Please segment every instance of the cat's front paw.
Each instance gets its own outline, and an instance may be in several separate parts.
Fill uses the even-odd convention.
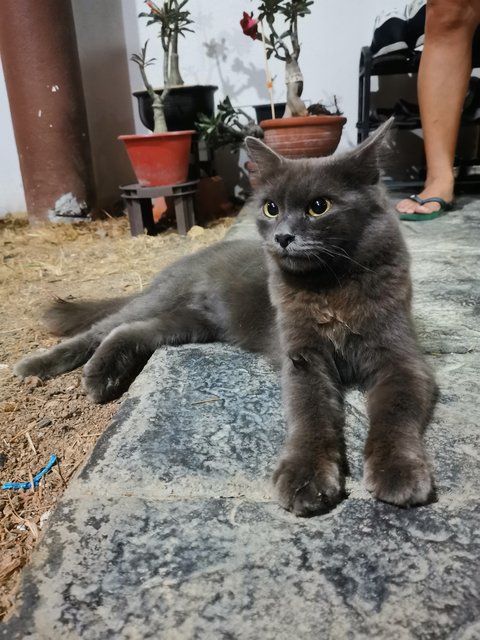
[[[345,482],[343,474],[336,463],[323,461],[321,465],[310,461],[306,461],[301,458],[286,457],[280,461],[279,465],[273,476],[274,487],[279,501],[282,507],[292,512],[296,515],[305,517],[327,512],[339,503],[345,496]]]
[[[419,506],[431,502],[434,498],[434,490],[432,474],[425,453],[419,452],[414,454],[392,455],[378,454],[374,452],[365,459],[364,475],[366,487],[376,499],[392,504],[403,507]]]

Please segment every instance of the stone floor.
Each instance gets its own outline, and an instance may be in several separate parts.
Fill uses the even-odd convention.
[[[413,258],[415,315],[421,340],[437,374],[442,394],[426,439],[437,479],[438,503],[407,511],[374,501],[362,484],[362,448],[367,424],[362,397],[354,391],[347,397],[347,441],[351,470],[348,498],[329,515],[299,520],[271,501],[269,479],[284,432],[277,376],[261,358],[219,344],[160,349],[133,385],[120,410],[77,480],[70,485],[23,580],[23,603],[15,617],[0,629],[1,638],[18,639],[242,639],[283,640],[302,639],[475,640],[480,638],[480,500],[479,315],[480,203],[471,199],[461,202],[464,208],[434,222],[403,224]],[[233,231],[234,236],[252,232],[246,220]]]

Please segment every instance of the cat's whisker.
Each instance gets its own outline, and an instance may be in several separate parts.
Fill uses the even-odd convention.
[[[313,258],[318,262],[320,263],[322,267],[326,267],[333,275],[340,285],[340,281],[337,275],[333,269],[328,263],[315,253],[306,251],[306,255],[307,259],[309,259]]]
[[[333,275],[337,281],[339,285],[341,284],[339,279],[337,275],[331,266],[326,263],[325,264],[325,265],[328,269]]]
[[[365,270],[373,273],[373,270],[358,262],[349,256],[345,249],[336,245],[334,245],[330,244],[329,246],[333,249],[338,249],[336,250],[341,251],[341,253],[333,252],[333,250],[330,254],[330,255],[338,257],[343,257]]]

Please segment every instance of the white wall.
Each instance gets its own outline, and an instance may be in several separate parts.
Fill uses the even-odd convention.
[[[376,15],[382,11],[405,6],[401,0],[315,0],[310,16],[301,20],[299,26],[302,49],[300,61],[304,77],[304,97],[312,102],[332,100],[333,93],[337,96],[348,121],[341,146],[355,144],[358,94],[358,66],[361,47],[370,44]],[[181,72],[186,83],[214,84],[220,87],[216,93],[216,103],[228,94],[235,105],[242,106],[268,102],[268,94],[265,84],[264,60],[261,42],[252,40],[243,34],[239,23],[244,10],[255,12],[257,2],[248,0],[191,0],[188,6],[192,14],[194,33],[180,39]],[[162,53],[155,26],[146,27],[146,19],[137,19],[138,41],[142,43],[149,38],[149,53],[158,60],[156,65],[149,68],[150,77],[158,87],[162,85],[161,65]],[[270,64],[274,82],[274,99],[284,101],[283,63],[272,58]],[[216,58],[208,56],[206,44],[213,41],[219,54]],[[139,74],[134,74],[134,89],[142,88]],[[135,0],[138,13],[145,10],[143,0]]]
[[[348,120],[342,141],[341,147],[355,144],[356,134],[358,79],[358,62],[361,47],[370,43],[375,16],[383,10],[405,6],[403,0],[315,0],[311,15],[300,22],[300,36],[302,44],[301,65],[305,80],[304,97],[313,102],[336,95]],[[267,102],[262,45],[243,35],[239,23],[243,11],[255,11],[257,4],[254,0],[190,0],[189,7],[192,13],[195,32],[180,40],[181,70],[186,83],[214,84],[220,87],[215,96],[217,104],[228,93],[235,105],[243,106]],[[0,213],[21,210],[25,205],[17,156],[3,78],[0,74]],[[115,0],[121,5],[127,53],[128,58],[148,37],[150,54],[158,59],[156,65],[148,68],[155,85],[162,86],[161,67],[162,52],[155,27],[146,27],[146,20],[136,18],[144,8],[143,0]],[[283,65],[272,59],[271,70],[275,78],[274,85],[275,99],[282,102],[284,96]],[[123,56],[128,72],[132,91],[143,87],[135,66]],[[92,8],[93,0],[75,0],[77,14],[83,4],[85,11]],[[217,56],[208,55],[206,43],[216,44]],[[135,128],[138,133],[145,131],[135,115]]]

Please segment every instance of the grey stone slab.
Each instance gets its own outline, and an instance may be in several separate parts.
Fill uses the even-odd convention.
[[[436,485],[439,496],[450,502],[453,510],[457,501],[470,500],[475,501],[480,495],[480,406],[478,402],[478,382],[480,378],[480,361],[476,353],[430,356],[428,359],[433,368],[439,388],[439,396],[434,415],[427,429],[425,438],[436,480]],[[346,431],[347,451],[351,477],[350,489],[355,492],[364,490],[362,481],[363,463],[363,447],[368,427],[364,399],[361,393],[354,391],[347,394]]]
[[[290,640],[294,638],[369,639],[478,638],[480,611],[478,557],[480,510],[478,501],[465,501],[452,513],[451,505],[444,500],[427,509],[401,510],[362,497],[349,499],[329,515],[301,521],[273,504],[237,499],[157,502],[135,498],[64,500],[31,567],[26,572],[23,608],[7,630],[9,639],[77,638],[254,639]]]
[[[460,197],[458,201],[458,206],[456,210],[432,221],[424,222],[414,222],[402,221],[401,226],[412,250],[433,249],[435,252],[453,250],[457,247],[459,257],[466,248],[478,248],[478,240],[480,233],[480,199],[476,197]],[[392,208],[401,197],[392,197]]]
[[[472,281],[476,281],[478,285],[480,254],[480,246],[476,249],[454,250],[447,249],[445,245],[441,251],[425,248],[416,250],[412,256],[411,268],[413,285],[416,289],[435,288],[438,283],[448,285],[467,283],[472,286]]]
[[[477,242],[480,220],[479,206],[467,203],[464,209],[440,220],[404,229],[412,252],[415,289],[414,315],[422,342],[436,373],[441,395],[425,438],[436,480],[438,502],[407,511],[374,501],[363,486],[363,450],[367,429],[364,399],[358,391],[349,393],[346,400],[346,436],[350,473],[347,499],[327,516],[299,520],[273,502],[270,477],[285,431],[277,374],[261,358],[221,344],[159,349],[128,393],[120,410],[78,478],[69,487],[24,575],[22,605],[12,620],[0,629],[0,637],[16,640],[124,638],[208,639],[310,639],[475,640],[480,637],[480,432],[478,335],[476,321],[478,305]],[[248,237],[255,231],[246,211],[240,231]]]
[[[463,353],[480,350],[480,333],[478,325],[478,318],[480,311],[480,284],[479,275],[480,253],[480,206],[477,202],[465,201],[465,208],[429,223],[410,223],[403,227],[412,258],[412,277],[414,288],[414,316],[419,337],[427,352],[452,353]]]
[[[480,314],[480,282],[479,278],[480,248],[474,249],[469,248],[462,250],[458,246],[453,251],[443,243],[442,250],[435,251],[427,248],[414,250],[412,258],[412,277],[414,289],[413,312],[420,340],[428,352],[453,353],[465,353],[471,351],[478,351],[480,347],[480,328],[478,322]]]
[[[229,230],[226,235],[226,240],[247,239],[259,237],[255,220],[255,213],[254,209],[250,203],[247,203],[238,214],[236,223]]]
[[[265,500],[271,497],[270,477],[286,431],[282,408],[278,375],[262,358],[225,345],[168,347],[156,353],[132,388],[119,413],[99,443],[72,490],[81,495],[131,495],[159,499],[194,499],[226,496],[244,497],[250,500]],[[476,353],[430,356],[429,360],[435,372],[440,393],[434,417],[427,431],[427,438],[440,492],[457,486],[480,492],[480,476],[478,472],[480,436],[480,407],[477,400],[480,363]],[[350,391],[346,398],[346,429],[347,449],[353,488],[362,491],[363,449],[368,423],[363,395],[357,391]]]
[[[435,474],[438,494],[450,502],[452,511],[464,500],[477,500],[480,495],[480,476],[479,472],[480,458],[480,406],[478,402],[478,382],[480,378],[480,361],[476,353],[462,355],[437,356],[430,359],[434,369],[439,387],[439,397],[433,418],[426,432],[425,440]]]
[[[443,302],[431,298],[430,302],[415,306],[414,319],[416,330],[422,345],[427,353],[459,353],[478,352],[480,348],[480,329],[478,325],[478,315],[475,311],[475,307],[468,306],[467,299],[464,305],[460,305],[454,301],[445,298]]]
[[[108,431],[100,440],[92,456],[80,477],[80,489],[107,494],[121,492],[167,498],[173,496],[204,497],[224,495],[247,495],[251,499],[264,499],[269,493],[268,482],[274,459],[283,438],[284,427],[277,376],[263,359],[235,348],[218,344],[166,347],[156,353],[132,387],[123,405]]]
[[[441,391],[438,407],[427,433],[427,444],[436,476],[439,499],[435,505],[406,511],[374,501],[362,485],[362,452],[367,423],[362,395],[356,391],[348,394],[346,435],[351,473],[348,499],[326,517],[301,520],[282,510],[272,499],[268,477],[284,432],[276,373],[259,358],[219,344],[161,349],[148,365],[78,479],[71,485],[47,532],[44,542],[25,575],[23,607],[4,632],[8,638],[324,638],[475,638],[480,604],[480,510],[479,441],[476,384],[480,366],[473,354],[432,357]]]

